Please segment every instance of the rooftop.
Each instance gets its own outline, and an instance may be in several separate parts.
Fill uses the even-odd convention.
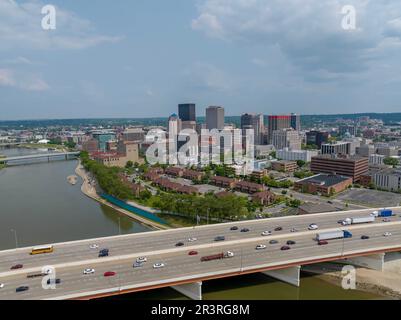
[[[298,183],[309,183],[313,184],[322,185],[329,187],[333,186],[337,184],[348,180],[352,178],[344,176],[341,175],[327,174],[320,174],[300,180]]]

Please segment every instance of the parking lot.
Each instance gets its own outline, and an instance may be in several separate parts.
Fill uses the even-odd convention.
[[[374,190],[364,189],[352,189],[344,192],[339,195],[336,199],[352,203],[364,205],[372,207],[387,207],[396,206],[400,205],[401,201],[401,195],[393,193]]]

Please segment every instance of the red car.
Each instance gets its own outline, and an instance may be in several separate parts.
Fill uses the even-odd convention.
[[[328,243],[328,241],[324,240],[320,240],[319,242],[318,240],[318,245],[327,245]]]
[[[109,271],[104,273],[104,277],[109,277],[114,276],[117,274],[115,272]]]
[[[17,264],[13,266],[12,265],[11,270],[13,270],[19,269],[23,268],[23,265],[22,264]]]
[[[188,255],[193,256],[193,255],[197,255],[199,253],[196,251],[190,251],[188,254]]]

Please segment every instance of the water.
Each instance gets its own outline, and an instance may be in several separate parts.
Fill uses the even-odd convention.
[[[121,233],[125,234],[148,231],[148,228],[123,215],[108,207],[104,207],[83,195],[80,189],[82,182],[80,177],[77,184],[73,186],[67,182],[67,176],[74,174],[78,161],[54,161],[56,162],[34,164],[23,166],[8,167],[0,171],[0,250],[14,248],[16,244],[11,228],[17,231],[17,242],[20,247],[41,244],[92,238],[115,235],[119,233],[118,221],[120,216]],[[0,153],[10,156],[37,153],[33,150],[17,149],[2,149]]]
[[[57,161],[24,166],[8,167],[0,171],[0,250],[14,248],[15,244],[13,229],[17,230],[18,246],[24,246],[114,235],[119,234],[118,221],[120,216],[121,231],[123,234],[148,231],[146,227],[124,216],[119,215],[115,210],[102,206],[83,195],[80,189],[81,179],[73,186],[67,182],[67,176],[74,174],[78,161]],[[297,288],[260,274],[244,275],[246,276],[203,282],[204,300],[221,299],[277,299],[281,300],[296,299],[306,300],[311,299],[370,299],[381,298],[376,295],[359,291],[345,291],[339,287],[323,281],[315,277],[304,276],[301,280],[301,287]],[[162,289],[126,295],[115,299],[186,299],[171,288]],[[43,153],[43,151],[20,149],[0,149],[0,154],[11,156],[23,155],[35,153]]]

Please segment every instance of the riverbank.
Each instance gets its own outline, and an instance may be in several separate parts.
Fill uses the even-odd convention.
[[[100,196],[97,192],[96,187],[96,183],[95,179],[91,178],[82,165],[80,161],[78,161],[78,164],[75,170],[75,173],[82,178],[83,182],[81,187],[81,191],[88,197],[106,206],[110,207],[119,212],[141,223],[154,229],[159,230],[169,229],[169,227],[160,224],[146,219],[139,216],[129,211],[123,209],[110,203],[102,198]],[[131,206],[132,205],[138,206],[136,203],[131,202]],[[146,209],[141,206],[137,207],[141,208]]]
[[[385,299],[394,299],[401,300],[401,280],[400,275],[401,265],[401,261],[395,260],[385,264],[383,271],[380,271],[356,267],[356,290],[367,292],[381,296]],[[322,263],[320,264],[310,265],[302,267],[302,271],[306,273],[314,276],[331,284],[341,287],[343,276],[341,272],[343,264],[331,263]]]

